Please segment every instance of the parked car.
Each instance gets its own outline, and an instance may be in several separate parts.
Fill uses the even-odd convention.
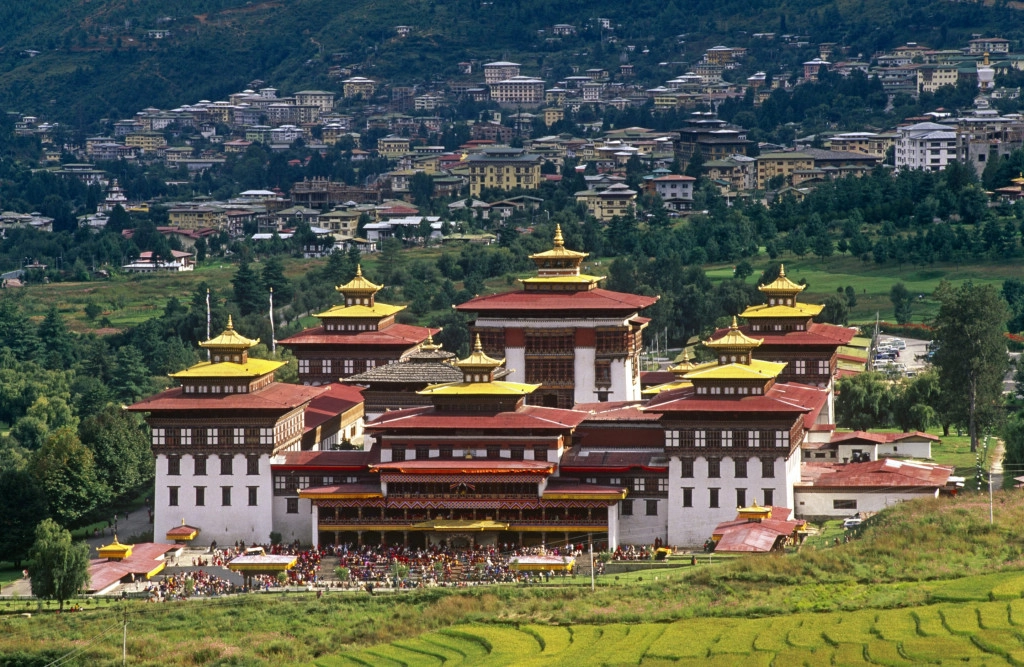
[[[843,521],[843,528],[846,529],[853,528],[859,526],[863,523],[862,519],[858,518],[849,518]]]

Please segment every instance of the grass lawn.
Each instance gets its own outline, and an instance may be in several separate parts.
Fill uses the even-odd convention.
[[[857,293],[857,303],[850,313],[850,323],[869,323],[874,321],[877,311],[883,320],[893,320],[893,307],[888,295],[893,284],[902,281],[910,292],[925,296],[914,304],[913,322],[927,322],[935,317],[939,303],[930,297],[941,280],[945,279],[955,283],[971,280],[977,283],[993,283],[1000,287],[1003,280],[1020,275],[1020,263],[990,261],[959,265],[938,263],[923,268],[906,263],[902,268],[894,264],[879,265],[848,256],[835,256],[824,262],[815,257],[807,256],[799,258],[786,253],[779,259],[786,265],[786,275],[795,281],[806,280],[808,287],[801,299],[809,303],[821,303],[840,287],[853,286]],[[730,265],[711,265],[705,269],[709,277],[716,281],[732,277],[734,268]],[[747,281],[754,283],[761,270],[772,261],[763,255],[749,261],[756,271]]]

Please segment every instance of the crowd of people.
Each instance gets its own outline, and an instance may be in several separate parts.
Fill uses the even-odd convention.
[[[166,574],[143,588],[152,601],[166,601],[252,591],[268,591],[279,586],[297,586],[347,590],[402,589],[432,587],[456,587],[500,583],[535,583],[549,581],[556,577],[576,576],[576,567],[566,568],[560,564],[581,560],[585,553],[583,544],[571,544],[559,547],[517,547],[511,544],[455,548],[439,545],[416,548],[393,546],[326,545],[317,549],[304,549],[296,545],[272,545],[260,546],[238,543],[221,549],[213,544],[207,553],[189,556],[193,568],[208,568]],[[296,556],[296,564],[286,571],[286,579],[270,574],[247,575],[244,585],[210,573],[218,568],[226,568],[233,558],[253,552],[253,548],[261,548],[265,554]],[[517,559],[529,556],[550,556],[562,562],[548,569],[519,570],[515,565]],[[627,547],[615,551],[614,560],[634,560],[650,556],[646,550]],[[325,558],[337,559],[337,565],[332,572],[322,573],[321,567]],[[603,572],[603,563],[595,559],[598,574]]]

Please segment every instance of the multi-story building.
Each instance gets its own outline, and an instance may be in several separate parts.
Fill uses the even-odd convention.
[[[824,409],[830,392],[813,386],[783,383],[778,378],[786,364],[755,359],[753,353],[763,341],[743,335],[734,320],[733,327],[722,337],[704,344],[716,354],[716,362],[697,367],[683,376],[683,386],[659,393],[643,411],[658,414],[664,431],[664,450],[669,458],[666,537],[674,544],[698,545],[710,535],[717,523],[733,518],[736,508],[754,503],[794,508],[793,485],[800,480],[801,446],[811,428],[827,419]]]
[[[343,96],[346,98],[353,98],[360,95],[365,99],[373,96],[376,91],[377,81],[363,77],[356,76],[343,80]]]
[[[234,330],[230,319],[223,334],[199,344],[210,352],[211,359],[171,375],[180,385],[130,406],[129,411],[144,413],[151,430],[152,449],[156,459],[154,510],[154,533],[160,535],[184,522],[202,530],[207,539],[225,544],[240,540],[250,543],[264,543],[274,529],[270,467],[271,458],[285,451],[301,449],[305,424],[304,413],[311,402],[329,389],[274,382],[274,372],[285,363],[248,357],[248,350],[259,342],[245,338]]]
[[[486,352],[507,357],[511,379],[543,384],[541,388],[530,396],[530,402],[557,407],[600,401],[636,400],[640,398],[639,357],[642,347],[642,331],[649,321],[638,312],[656,303],[657,298],[610,291],[597,287],[603,277],[581,274],[581,264],[588,254],[565,249],[560,228],[556,229],[553,249],[530,256],[538,269],[538,276],[524,279],[522,291],[477,297],[456,307],[459,311],[476,315],[472,331],[480,336]]]
[[[491,100],[504,105],[539,105],[545,101],[544,80],[525,76],[516,76],[491,84]]]
[[[884,159],[889,148],[895,146],[895,134],[889,133],[853,132],[834,135],[829,140],[829,146],[832,150],[865,154]]]
[[[823,306],[800,303],[797,296],[807,287],[792,282],[785,274],[785,268],[781,265],[779,275],[774,281],[758,287],[766,300],[765,304],[749,306],[741,315],[748,323],[740,329],[745,334],[760,338],[762,342],[758,348],[758,357],[786,364],[777,377],[780,382],[809,384],[830,390],[830,400],[833,379],[838,369],[838,349],[852,340],[856,333],[855,329],[824,323],[814,322],[813,318],[821,312]],[[831,399],[826,407],[827,423],[834,423]],[[716,339],[728,335],[728,330],[719,330],[712,338]]]
[[[504,363],[485,354],[478,337],[472,354],[457,364],[462,376],[459,381],[429,386],[420,393],[429,399],[431,405],[387,412],[368,428],[380,461],[369,466],[373,482],[333,484],[301,489],[298,494],[314,503],[313,517],[319,544],[397,544],[416,547],[442,545],[457,548],[504,544],[539,545],[595,539],[599,543],[617,544],[614,505],[628,493],[622,486],[599,485],[559,477],[559,461],[571,443],[574,430],[589,415],[581,411],[529,405],[525,402],[540,386],[495,379],[495,373]]]
[[[484,64],[483,67],[485,82],[490,85],[509,79],[520,76],[521,64],[505,61],[497,61]]]
[[[633,213],[637,192],[621,182],[599,189],[595,188],[577,192],[575,194],[576,201],[585,205],[588,212],[600,221],[607,222],[616,217],[627,217]]]
[[[377,151],[380,156],[390,159],[398,159],[410,152],[410,139],[403,137],[391,135],[379,138],[377,142]]]
[[[780,177],[784,179],[790,179],[794,172],[801,170],[809,170],[814,168],[814,161],[811,156],[801,152],[781,152],[777,153],[767,153],[759,155],[756,159],[757,173],[757,189],[768,189],[769,183],[773,178]]]
[[[675,174],[671,174],[655,178],[651,180],[656,194],[664,200],[679,200],[677,199],[689,200],[693,200],[693,187],[696,179],[692,177]]]
[[[125,136],[125,145],[139,148],[143,153],[154,153],[161,147],[166,145],[166,140],[162,134],[154,132],[143,132],[139,133],[135,133]]]
[[[403,358],[414,351],[438,329],[395,323],[395,315],[406,308],[377,302],[375,296],[382,288],[363,277],[360,266],[353,280],[335,289],[344,296],[344,303],[316,315],[321,324],[278,342],[293,352],[298,361],[299,381],[307,385],[323,385]]]
[[[922,169],[937,171],[944,169],[950,161],[956,160],[958,156],[956,131],[954,127],[929,122],[925,122],[897,128],[897,137],[895,151],[895,171],[910,169]]]
[[[941,86],[956,86],[959,76],[960,65],[956,64],[924,64],[917,67],[917,92],[936,93]]]
[[[493,188],[508,190],[515,188],[534,189],[540,185],[540,176],[541,156],[525,152],[524,149],[495,146],[488,147],[477,153],[471,154],[468,158],[470,195],[475,197],[480,195],[482,188]]]
[[[297,91],[294,95],[296,106],[312,106],[316,107],[323,112],[329,112],[333,110],[335,93],[330,91],[314,90]]]
[[[679,130],[679,138],[675,148],[676,154],[680,160],[687,163],[697,155],[701,156],[704,161],[719,159],[732,155],[748,155],[755,143],[747,139],[744,129],[731,126],[719,119],[690,120],[688,126]]]
[[[1010,52],[1010,41],[1003,38],[977,38],[969,41],[967,52],[971,55],[996,54],[1006,54]]]
[[[756,165],[756,159],[742,155],[731,155],[724,158],[705,162],[704,166],[707,176],[711,181],[723,183],[732,191],[737,192],[755,189],[757,180]]]

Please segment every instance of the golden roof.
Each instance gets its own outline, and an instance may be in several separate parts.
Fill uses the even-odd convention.
[[[757,287],[760,291],[771,296],[795,296],[804,290],[807,286],[797,284],[788,279],[785,274],[784,265],[780,265],[780,269],[778,277],[770,283]]]
[[[740,314],[745,318],[775,318],[798,317],[803,319],[816,316],[823,310],[824,305],[820,304],[807,304],[796,302],[791,305],[775,305],[763,304],[750,306]]]
[[[1019,177],[1012,179],[1011,182],[1018,185],[1024,185],[1024,172],[1019,172]]]
[[[577,259],[581,261],[590,254],[569,250],[564,247],[564,240],[560,226],[560,224],[556,224],[556,228],[553,243],[553,248],[550,250],[530,255],[530,259],[534,260],[539,259],[551,259],[566,258]]]
[[[361,305],[337,305],[324,312],[314,315],[318,318],[350,318],[357,319],[364,318],[369,319],[386,317],[392,315],[405,309],[405,306],[399,306],[380,303],[375,302],[373,306]]]
[[[593,284],[597,283],[605,278],[604,276],[595,276],[584,274],[576,274],[574,275],[542,276],[520,279],[520,282],[526,284],[575,284],[582,283]]]
[[[200,362],[185,370],[169,374],[169,377],[178,378],[241,378],[260,377],[276,370],[288,362],[249,358],[245,363],[223,362]]]
[[[704,342],[704,346],[717,350],[744,350],[748,351],[761,345],[764,339],[755,339],[747,336],[739,329],[736,316],[733,316],[732,323],[729,332],[724,336],[716,340],[708,340]]]
[[[543,385],[539,384],[531,384],[501,381],[492,381],[488,382],[461,382],[430,385],[416,393],[420,395],[441,396],[524,396],[530,394]]]
[[[229,315],[226,329],[218,336],[203,342],[199,342],[199,346],[205,348],[216,351],[229,352],[240,352],[250,348],[259,343],[259,339],[249,339],[236,332],[233,326],[232,316]]]
[[[130,557],[132,553],[133,545],[125,544],[121,544],[118,540],[115,534],[113,543],[99,547],[98,552],[99,558],[113,559],[124,559]]]
[[[480,337],[478,333],[475,340],[473,351],[468,358],[457,361],[456,366],[465,371],[484,370],[490,371],[504,364],[504,359],[498,360],[490,357],[484,353]]]
[[[361,265],[357,265],[357,271],[355,277],[347,283],[336,287],[336,291],[347,295],[348,293],[357,294],[373,294],[383,288],[383,285],[374,284],[363,276],[361,270]]]
[[[715,365],[708,368],[696,370],[684,376],[684,380],[765,380],[777,377],[785,367],[787,363],[781,363],[752,359],[747,363],[731,363],[723,365]]]
[[[758,505],[755,500],[751,506],[738,508],[737,511],[740,518],[755,519],[770,519],[772,515],[772,508]]]
[[[648,387],[641,390],[641,395],[645,397],[653,397],[663,392],[691,387],[693,386],[691,381],[679,380]]]

